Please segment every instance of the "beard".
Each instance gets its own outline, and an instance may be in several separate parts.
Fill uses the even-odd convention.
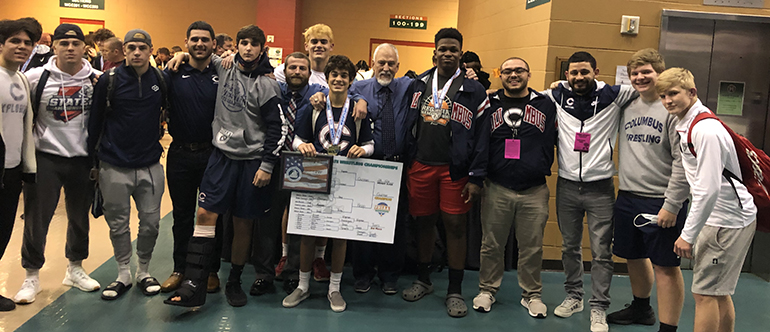
[[[393,79],[393,75],[392,74],[388,74],[384,75],[382,73],[378,75],[377,75],[376,79],[378,83],[382,86],[387,86],[391,83]]]
[[[510,88],[504,85],[504,89],[510,94],[512,95],[516,95],[520,93],[528,88],[527,84],[523,84],[516,88],[510,87]]]
[[[593,88],[594,84],[592,80],[586,80],[586,82],[585,87],[581,88],[577,88],[575,87],[576,83],[575,81],[571,81],[569,82],[571,87],[573,91],[580,95],[584,95],[589,93]]]

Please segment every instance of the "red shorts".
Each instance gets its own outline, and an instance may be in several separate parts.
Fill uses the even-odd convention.
[[[468,176],[457,181],[452,181],[450,176],[449,165],[432,166],[423,164],[415,160],[408,171],[407,185],[409,192],[409,206],[410,214],[416,217],[429,216],[437,213],[440,211],[450,214],[464,214],[468,212],[473,204],[469,203],[465,203],[465,199],[461,195],[464,188],[468,181]]]

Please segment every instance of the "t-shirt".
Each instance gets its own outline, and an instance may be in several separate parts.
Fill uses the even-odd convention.
[[[501,103],[503,107],[503,114],[508,114],[509,119],[505,119],[507,127],[508,125],[513,130],[517,130],[521,126],[522,120],[524,116],[524,111],[528,102],[530,99],[530,95],[520,98],[513,98],[507,97],[503,92],[497,95],[499,95]],[[512,136],[507,138],[513,138]]]
[[[325,109],[318,114],[314,127],[312,127],[312,117],[297,123],[301,127],[296,128],[295,134],[302,139],[306,141],[312,141],[318,153],[327,153],[327,149],[332,146],[332,140],[326,115]],[[365,119],[361,120],[360,133],[356,134],[356,124],[351,114],[355,104],[351,99],[348,115],[346,115],[341,137],[340,142],[340,152],[336,155],[346,156],[350,148],[354,145],[362,146],[367,142],[373,141],[373,136],[368,115]],[[343,108],[332,107],[332,112],[335,123],[335,129],[339,126],[339,122]]]
[[[12,71],[0,66],[0,107],[2,110],[2,123],[3,129],[2,136],[5,146],[5,163],[4,168],[9,169],[18,166],[21,162],[22,147],[24,124],[24,116],[27,110],[29,99],[28,91],[26,90],[24,82],[20,76],[16,71]]]
[[[432,83],[435,72],[428,76],[428,83],[421,99],[420,104],[421,113],[418,122],[418,128],[417,151],[416,160],[427,165],[445,165],[451,162],[450,150],[451,142],[451,125],[450,127],[452,108],[453,102],[451,98],[458,92],[462,84],[464,78],[462,75],[457,77],[452,83],[439,110],[433,106]],[[441,89],[449,78],[439,76],[438,83],[438,91],[440,94]]]

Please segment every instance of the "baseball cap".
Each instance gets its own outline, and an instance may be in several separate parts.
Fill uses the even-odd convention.
[[[75,38],[84,41],[85,37],[80,27],[73,24],[65,23],[61,24],[56,28],[52,37],[52,41],[61,40],[59,39]]]
[[[152,42],[150,34],[145,31],[141,29],[134,29],[129,31],[125,36],[124,40],[124,44],[131,42],[143,42],[152,47]]]

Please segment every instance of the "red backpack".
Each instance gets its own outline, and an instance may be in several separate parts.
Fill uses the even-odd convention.
[[[720,120],[717,116],[710,112],[698,114],[693,121],[689,128],[687,140],[687,145],[691,153],[696,156],[692,142],[692,129],[698,122],[704,119],[716,119],[721,123],[730,135],[733,141],[736,150],[741,172],[744,178],[742,179],[726,169],[723,170],[723,175],[730,183],[735,191],[734,179],[746,187],[751,195],[757,208],[757,231],[770,232],[770,194],[767,188],[770,188],[770,177],[766,178],[762,175],[766,173],[770,175],[770,158],[762,150],[757,148],[746,138],[736,133]],[[744,208],[739,200],[740,209]]]

